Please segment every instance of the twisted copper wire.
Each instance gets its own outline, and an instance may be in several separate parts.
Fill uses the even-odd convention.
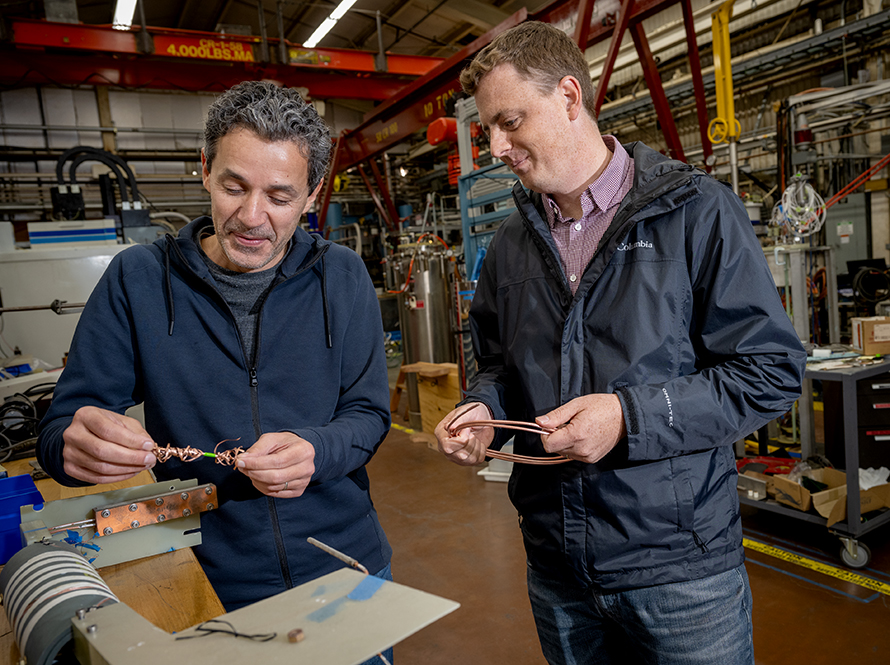
[[[151,452],[158,458],[159,462],[163,463],[174,457],[182,459],[185,462],[192,462],[204,456],[202,450],[192,447],[179,448],[168,444],[164,447],[156,446]]]
[[[455,421],[473,409],[475,404],[460,413],[446,426],[446,430],[453,436],[461,430],[476,427],[495,427],[540,434],[549,434],[559,429],[540,426],[536,423],[532,423],[521,421],[497,420],[481,420],[469,421],[455,425]],[[486,457],[518,463],[534,465],[551,465],[569,462],[570,458],[560,455],[548,457],[539,457],[523,455],[487,449],[484,453]]]
[[[246,451],[243,447],[239,446],[230,450],[218,451],[220,445],[228,441],[236,441],[240,440],[240,437],[236,439],[227,439],[219,442],[214,448],[215,460],[217,464],[226,465],[235,467],[239,456]]]
[[[173,447],[171,444],[161,447],[156,444],[151,452],[157,457],[159,462],[164,463],[175,457],[180,459],[184,462],[193,462],[205,456],[205,452],[194,447],[183,447],[185,448]],[[244,448],[239,446],[233,449],[216,452],[221,444],[230,441],[239,441],[240,437],[237,439],[227,439],[219,442],[214,449],[215,463],[223,465],[236,466],[239,456],[245,452]]]

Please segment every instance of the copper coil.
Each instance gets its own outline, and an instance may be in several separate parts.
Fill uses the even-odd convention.
[[[477,427],[494,427],[538,434],[550,434],[560,428],[554,428],[543,427],[535,423],[521,421],[499,420],[483,420],[469,421],[455,425],[455,421],[476,407],[472,406],[457,415],[445,429],[453,436],[462,430]],[[551,465],[569,462],[570,458],[561,455],[549,457],[538,457],[522,455],[493,450],[486,450],[484,456],[500,460],[533,465]]]
[[[505,461],[535,465],[549,465],[562,464],[571,461],[570,458],[561,455],[549,457],[536,457],[510,453],[497,450],[486,450],[485,456],[488,457]]]

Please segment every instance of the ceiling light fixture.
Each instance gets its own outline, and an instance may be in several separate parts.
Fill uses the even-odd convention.
[[[135,12],[137,0],[117,0],[113,21],[113,28],[120,30],[129,30],[133,23],[133,19]]]
[[[405,166],[400,166],[399,168],[399,172],[402,178],[407,177],[408,171]]]
[[[307,48],[313,48],[319,43],[350,8],[355,4],[356,0],[342,0],[332,13],[322,23],[313,33],[303,46]]]

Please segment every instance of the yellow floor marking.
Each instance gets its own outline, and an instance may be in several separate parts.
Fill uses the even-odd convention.
[[[410,434],[414,434],[415,432],[414,430],[397,424],[396,423],[392,423],[391,427],[403,432]]]
[[[743,545],[749,549],[835,578],[850,583],[890,596],[890,584],[885,583],[853,572],[849,570],[839,568],[784,550],[756,541],[744,537]]]

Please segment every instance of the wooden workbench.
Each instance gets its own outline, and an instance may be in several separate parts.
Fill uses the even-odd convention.
[[[225,613],[224,609],[191,550],[187,548],[124,563],[99,568],[99,573],[120,600],[158,627],[168,632],[179,631]],[[125,482],[85,488],[66,488],[50,479],[37,480],[36,485],[45,502],[153,483],[151,475],[146,471]],[[0,663],[18,664],[19,653],[4,611],[0,613]],[[26,474],[32,471],[28,460],[15,460],[4,464],[10,476]]]

